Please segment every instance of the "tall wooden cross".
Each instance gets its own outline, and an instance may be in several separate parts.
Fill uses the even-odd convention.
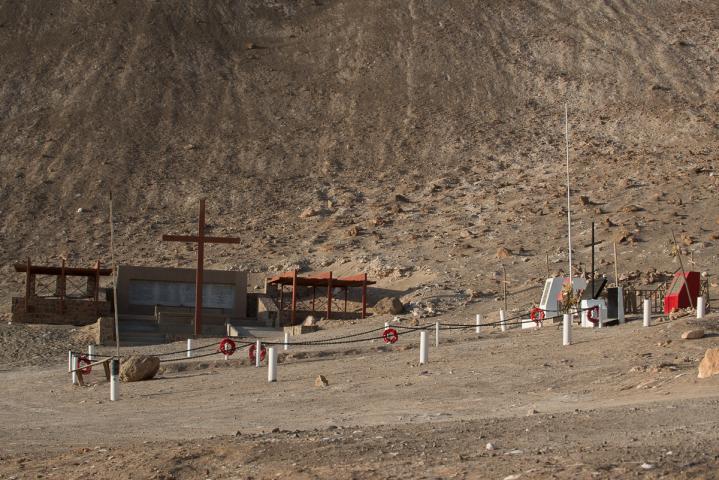
[[[236,244],[240,243],[240,238],[205,236],[205,198],[200,199],[200,205],[198,225],[198,233],[196,236],[190,235],[162,235],[162,241],[187,242],[197,243],[197,261],[196,274],[195,297],[194,324],[194,332],[195,336],[201,335],[202,327],[202,295],[204,260],[204,243]]]

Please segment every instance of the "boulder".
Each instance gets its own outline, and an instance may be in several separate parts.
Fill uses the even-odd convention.
[[[375,313],[380,314],[391,314],[395,315],[400,314],[404,311],[404,307],[402,303],[398,298],[394,297],[385,297],[379,301],[375,304],[374,309]]]
[[[497,249],[496,256],[499,259],[507,258],[512,256],[512,251],[505,247],[501,247]]]
[[[160,365],[160,360],[158,356],[138,355],[133,355],[121,361],[120,376],[121,381],[126,382],[142,381],[152,379],[158,372]]]
[[[683,332],[681,338],[686,340],[697,339],[703,338],[705,333],[703,329],[692,329],[694,330],[690,330]]]
[[[719,348],[712,348],[707,350],[704,357],[699,365],[698,374],[698,378],[708,378],[714,375],[719,374]]]

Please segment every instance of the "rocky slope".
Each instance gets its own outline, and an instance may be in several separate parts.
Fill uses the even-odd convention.
[[[563,117],[565,101],[569,104],[576,259],[588,266],[589,221],[599,223],[601,273],[611,273],[611,240],[620,240],[620,270],[677,268],[669,254],[672,229],[687,250],[695,250],[696,268],[715,274],[719,231],[717,192],[719,5],[715,2],[642,1],[638,2],[480,1],[444,2],[365,0],[121,1],[7,1],[0,4],[0,245],[2,311],[8,309],[10,295],[21,290],[22,280],[9,265],[29,255],[38,261],[55,261],[62,253],[73,264],[88,264],[98,257],[109,263],[108,196],[114,192],[119,262],[189,266],[194,256],[182,245],[162,244],[160,233],[193,231],[198,198],[208,197],[208,219],[215,233],[239,235],[246,241],[241,247],[210,247],[207,262],[220,268],[242,267],[262,271],[296,264],[305,268],[364,269],[391,282],[416,277],[398,290],[433,282],[497,292],[496,272],[504,261],[516,289],[545,275],[547,254],[553,271],[566,264]],[[509,258],[497,259],[500,246],[511,250]]]

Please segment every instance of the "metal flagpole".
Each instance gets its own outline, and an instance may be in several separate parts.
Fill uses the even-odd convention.
[[[116,346],[116,355],[119,359],[119,325],[118,316],[117,293],[117,280],[118,276],[117,271],[117,265],[115,264],[114,249],[114,233],[113,210],[113,204],[112,193],[110,190],[110,246],[111,260],[113,272],[113,304],[115,328]]]
[[[568,244],[569,278],[569,282],[573,293],[572,272],[572,252],[571,229],[570,191],[569,157],[569,147],[568,124],[568,107],[565,101],[565,132],[566,154],[566,166],[567,188],[567,207],[568,229]]]

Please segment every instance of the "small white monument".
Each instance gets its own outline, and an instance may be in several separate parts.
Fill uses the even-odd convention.
[[[568,284],[569,280],[567,277],[552,277],[546,279],[542,296],[540,302],[539,308],[543,310],[545,318],[549,319],[553,317],[558,317],[547,321],[551,324],[561,322],[561,318],[557,318],[562,314],[559,307],[562,295],[562,289],[564,285]],[[581,277],[572,277],[573,290],[576,293],[587,288],[587,281]],[[522,328],[534,328],[537,326],[535,322],[525,321],[522,324]]]
[[[596,327],[600,328],[607,324],[607,306],[604,299],[587,299],[581,301],[581,327],[591,328]],[[599,315],[596,314],[596,310],[590,311],[591,307],[599,307]],[[590,320],[590,315],[595,320],[595,321]]]

